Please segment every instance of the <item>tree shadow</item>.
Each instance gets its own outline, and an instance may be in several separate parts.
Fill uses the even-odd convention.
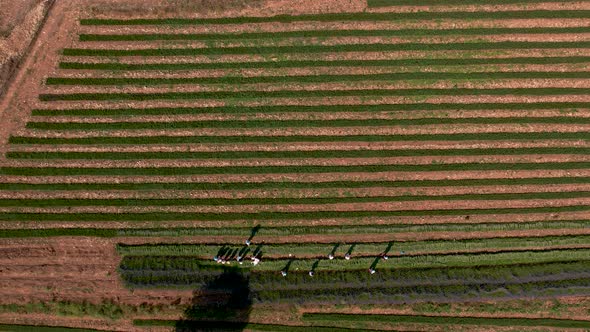
[[[200,289],[193,292],[193,298],[191,306],[185,312],[185,318],[176,322],[175,331],[181,332],[196,331],[242,331],[246,328],[251,311],[252,301],[251,293],[249,285],[249,278],[241,272],[239,268],[228,268],[220,275],[205,285]]]
[[[261,225],[259,224],[257,225],[251,229],[251,233],[248,239],[250,241],[252,240],[259,231],[261,229]]]

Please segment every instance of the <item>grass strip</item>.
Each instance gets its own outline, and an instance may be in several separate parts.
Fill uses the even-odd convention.
[[[470,104],[456,103],[425,103],[401,104],[355,105],[326,105],[310,106],[300,105],[292,106],[288,105],[274,106],[233,106],[211,107],[188,107],[166,108],[149,108],[83,109],[32,109],[32,116],[120,116],[143,115],[173,115],[196,114],[217,114],[264,113],[309,112],[327,113],[334,112],[380,112],[403,111],[433,110],[437,111],[448,110],[526,110],[555,109],[565,112],[575,112],[579,109],[585,109],[590,108],[590,103],[580,102],[559,102],[537,103],[474,103]]]
[[[0,324],[0,330],[7,332],[30,332],[34,331],[43,332],[92,332],[101,331],[103,330],[87,329],[67,327],[50,326],[30,325],[16,325]]]
[[[111,176],[122,175],[131,175],[135,176],[148,175],[161,176],[168,175],[173,176],[207,174],[238,174],[293,173],[297,174],[314,173],[336,173],[359,172],[367,173],[380,172],[419,172],[442,171],[475,171],[498,170],[530,170],[571,169],[585,169],[590,168],[590,163],[584,162],[565,162],[561,163],[474,163],[452,164],[406,165],[370,165],[348,166],[255,166],[225,167],[174,167],[140,168],[112,168],[90,167],[0,167],[0,175],[35,176],[99,175],[107,175]]]
[[[440,89],[427,88],[423,89],[367,89],[345,90],[288,90],[266,91],[255,90],[233,91],[180,92],[144,93],[82,93],[60,94],[39,94],[40,101],[73,101],[94,100],[98,101],[121,100],[134,100],[138,101],[153,100],[222,99],[245,99],[268,98],[303,98],[326,97],[355,97],[418,96],[424,97],[431,96],[442,96],[489,95],[530,95],[534,96],[551,95],[585,95],[589,90],[585,88],[508,88],[478,89],[462,88]]]
[[[288,332],[308,332],[311,330],[322,332],[353,332],[376,331],[382,331],[384,330],[369,329],[320,326],[315,325],[312,327],[304,326],[269,324],[264,324],[244,322],[218,321],[208,320],[172,320],[150,319],[135,319],[132,323],[136,326],[140,326],[175,327],[181,331],[240,331],[244,330],[253,331],[265,331]]]
[[[529,124],[534,123],[557,124],[590,124],[590,118],[584,117],[565,116],[561,117],[503,117],[481,118],[429,118],[407,119],[347,119],[325,120],[217,120],[191,121],[157,122],[101,122],[97,123],[91,122],[55,122],[31,121],[27,123],[26,128],[41,130],[127,130],[150,129],[160,130],[169,129],[216,128],[300,128],[349,127],[407,126],[416,125],[475,124]]]
[[[282,236],[318,234],[329,235],[342,234],[389,234],[397,232],[442,232],[465,231],[499,231],[522,230],[555,229],[578,229],[590,226],[590,220],[567,220],[565,221],[547,221],[504,223],[457,223],[413,225],[399,224],[379,225],[363,224],[359,225],[317,226],[282,226],[274,227],[262,226],[259,234],[267,236]],[[222,236],[242,236],[247,237],[251,235],[252,227],[190,228],[161,228],[139,229],[119,229],[118,236],[131,236],[154,237],[170,236],[174,237],[183,236],[217,235]],[[412,246],[412,242],[396,242],[395,248],[400,248],[404,246]],[[539,244],[544,240],[540,239]]]
[[[489,285],[518,284],[534,281],[555,280],[557,284],[583,278],[588,275],[584,268],[588,261],[561,261],[545,263],[450,267],[437,266],[426,268],[413,268],[393,269],[379,266],[379,274],[368,276],[366,269],[323,270],[311,279],[306,273],[310,268],[308,260],[302,270],[288,268],[289,276],[285,278],[281,277],[277,270],[240,269],[236,267],[215,266],[205,263],[190,262],[190,257],[179,260],[174,257],[169,257],[171,261],[169,265],[164,264],[166,257],[143,257],[144,261],[125,258],[119,271],[127,286],[145,288],[177,288],[202,287],[212,280],[221,276],[223,272],[242,275],[247,278],[249,287],[255,292],[274,290],[280,291],[301,290],[326,290],[338,292],[343,289],[366,289],[370,291],[376,288],[389,287],[393,288],[414,286],[418,288],[431,285],[442,286],[485,284]],[[127,269],[126,263],[138,263],[137,269]]]
[[[380,262],[379,267],[383,269],[413,269],[436,268],[500,266],[507,265],[528,264],[585,261],[590,253],[590,249],[563,249],[565,250],[526,251],[491,253],[475,253],[444,255],[419,255],[415,256],[403,255]],[[194,271],[207,270],[209,265],[212,269],[218,269],[218,264],[211,259],[201,260],[194,257],[172,256],[124,256],[120,266],[120,270],[129,271]],[[234,267],[251,271],[281,271],[287,263],[291,260],[290,270],[297,271],[297,269],[309,271],[310,266],[317,258],[308,259],[289,257],[275,260],[265,259],[263,264],[253,266],[249,264],[243,265],[234,265]],[[326,258],[319,261],[317,271],[331,271],[366,270],[378,257],[356,257],[350,260],[338,259],[330,260]]]
[[[260,76],[248,77],[240,76],[206,77],[160,78],[143,78],[139,77],[117,78],[112,77],[106,78],[82,78],[60,77],[50,77],[46,79],[46,85],[164,85],[187,84],[252,84],[275,83],[320,83],[343,82],[374,81],[428,80],[461,80],[524,79],[590,79],[590,72],[472,72],[468,73],[438,72],[408,72],[406,73],[389,73],[354,75],[311,75],[289,76]]]
[[[447,216],[493,214],[553,213],[586,211],[590,210],[590,205],[572,205],[570,206],[523,208],[472,209],[424,210],[369,211],[316,211],[294,212],[249,212],[245,213],[229,212],[192,213],[178,212],[101,213],[9,213],[0,213],[0,220],[5,221],[134,221],[170,221],[187,220],[198,221],[267,220],[285,220],[296,219],[313,220],[331,218],[391,217],[408,216]]]
[[[114,62],[102,63],[74,62],[60,62],[59,67],[63,69],[92,70],[121,70],[125,71],[144,70],[189,70],[212,69],[250,69],[254,68],[267,69],[311,67],[368,67],[379,66],[388,67],[411,66],[456,66],[479,65],[510,64],[536,64],[583,63],[590,62],[590,57],[580,56],[573,56],[569,57],[523,57],[501,58],[453,58],[431,59],[402,59],[380,60],[297,60],[260,61],[242,62],[172,63],[118,63]]]
[[[491,231],[498,230],[503,231],[528,229],[526,230],[543,229],[566,229],[586,228],[590,226],[590,220],[571,220],[569,221],[553,221],[506,223],[452,224],[430,225],[358,225],[324,226],[320,227],[314,226],[262,227],[259,235],[272,236],[307,235],[312,234],[380,234],[394,232],[451,231]],[[173,237],[196,236],[241,236],[248,237],[251,233],[252,227],[222,227],[216,228],[204,227],[196,228],[155,228],[133,229],[91,228],[6,229],[0,229],[0,238],[41,237],[64,236],[123,237]],[[396,242],[396,250],[402,248],[416,248],[419,242]],[[540,237],[537,243],[542,244],[547,242],[549,238]],[[576,241],[570,235],[566,241]],[[456,243],[463,243],[459,239]],[[218,246],[223,244],[217,242]]]
[[[550,250],[549,247],[580,245],[590,245],[590,236],[561,236],[557,237],[524,237],[454,240],[418,241],[390,242],[391,248],[388,254],[397,257],[401,251],[408,255],[436,254],[438,252],[455,253],[459,251],[475,251],[482,250],[505,251],[512,251],[530,248],[545,248],[541,250]],[[222,242],[209,245],[201,244],[160,244],[145,244],[135,245],[117,244],[117,250],[120,255],[129,256],[197,256],[203,258],[209,258],[219,253]],[[282,256],[286,257],[290,254],[296,255],[315,256],[319,258],[325,258],[329,252],[342,257],[350,247],[344,245],[335,247],[335,243],[284,243],[278,244],[266,241],[262,247],[266,257],[271,256]],[[389,247],[386,242],[379,243],[361,243],[355,244],[353,252],[355,257],[371,255],[376,258]],[[263,228],[256,234],[261,237],[266,235]],[[248,232],[244,231],[243,235],[248,237]]]
[[[184,56],[207,55],[230,55],[277,54],[302,53],[327,53],[350,52],[381,52],[404,51],[439,51],[460,50],[465,51],[488,50],[523,49],[560,49],[567,48],[584,49],[590,47],[590,41],[564,42],[537,42],[505,41],[502,42],[434,43],[405,43],[387,44],[383,43],[363,44],[319,45],[273,46],[263,46],[251,47],[247,46],[225,47],[179,48],[130,49],[102,49],[80,48],[66,48],[61,52],[65,56],[101,56],[105,57],[144,56]]]
[[[390,188],[421,187],[486,186],[507,186],[571,184],[590,184],[590,177],[549,177],[549,178],[481,179],[441,180],[387,181],[339,181],[317,182],[288,182],[284,181],[270,182],[217,182],[169,183],[127,183],[123,182],[113,183],[0,183],[0,190],[14,191],[19,190],[41,190],[45,191],[62,190],[82,190],[86,191],[109,190],[235,190],[258,189],[309,189],[332,188],[373,188],[377,187]]]
[[[590,197],[590,192],[584,191],[574,192],[550,192],[528,193],[504,193],[482,194],[447,195],[436,196],[432,195],[377,196],[365,197],[314,197],[298,198],[294,197],[278,198],[196,198],[184,199],[180,198],[168,199],[0,199],[0,207],[45,207],[74,206],[208,206],[263,205],[298,204],[330,204],[388,202],[429,201],[484,200],[514,200],[545,199],[562,199]]]
[[[475,325],[506,326],[510,327],[515,326],[540,326],[564,328],[590,328],[590,321],[544,318],[524,318],[492,317],[486,318],[482,317],[450,316],[429,316],[407,315],[391,315],[369,314],[353,314],[331,313],[304,313],[302,319],[305,321],[324,322],[333,322],[333,323],[345,321],[383,323],[415,323],[445,325],[451,324],[456,325]]]
[[[225,40],[240,40],[263,39],[276,40],[282,38],[354,37],[378,37],[401,36],[422,36],[445,35],[487,35],[510,34],[549,34],[590,33],[590,27],[535,27],[531,28],[475,28],[453,29],[412,29],[380,30],[314,30],[292,31],[268,32],[233,33],[176,34],[161,34],[157,33],[145,34],[79,34],[79,41],[158,41],[181,40],[204,40],[208,41]]]
[[[117,145],[131,144],[135,145],[158,144],[240,143],[255,142],[261,143],[278,142],[379,142],[402,141],[461,141],[514,140],[587,140],[590,134],[586,132],[545,132],[521,133],[506,132],[502,133],[476,133],[440,134],[392,135],[362,135],[328,136],[306,136],[300,135],[286,136],[166,136],[130,137],[112,137],[106,136],[96,137],[73,138],[10,136],[9,144],[88,145],[100,144]]]
[[[132,160],[155,159],[265,159],[342,158],[379,158],[402,157],[441,156],[472,156],[546,154],[569,154],[590,155],[590,148],[570,147],[535,147],[533,148],[503,148],[481,149],[423,149],[407,150],[403,149],[397,150],[328,150],[306,151],[226,151],[204,152],[28,152],[10,151],[5,154],[8,159],[46,159],[83,160]]]
[[[188,19],[179,18],[157,19],[80,19],[80,25],[186,25],[209,24],[232,24],[255,23],[273,22],[288,23],[302,21],[328,22],[333,21],[389,21],[427,19],[523,19],[546,18],[550,19],[561,18],[590,18],[590,11],[586,10],[524,10],[522,11],[474,12],[461,11],[449,12],[421,12],[399,13],[373,13],[369,12],[359,13],[340,13],[293,15],[286,15],[251,17],[202,18]]]
[[[109,238],[118,236],[118,230],[116,229],[81,228],[51,228],[49,229],[0,229],[0,238],[22,238],[45,237],[68,236],[98,237],[104,237]]]

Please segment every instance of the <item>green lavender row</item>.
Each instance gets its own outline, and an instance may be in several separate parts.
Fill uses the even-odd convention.
[[[523,208],[468,209],[428,210],[406,210],[384,211],[316,211],[294,212],[211,212],[207,213],[171,212],[102,213],[0,213],[0,221],[90,221],[103,222],[122,221],[177,221],[182,220],[205,221],[232,221],[241,220],[246,221],[261,220],[293,220],[297,219],[310,220],[329,218],[393,217],[410,216],[458,216],[492,214],[512,214],[545,213],[577,212],[590,210],[590,205],[571,205],[570,206]]]
[[[79,34],[79,41],[149,41],[172,40],[233,40],[264,39],[275,40],[279,38],[306,38],[329,37],[377,37],[400,36],[422,36],[445,35],[486,35],[509,34],[549,34],[572,33],[586,33],[590,32],[590,27],[535,27],[531,28],[475,28],[453,29],[407,29],[385,30],[310,30],[267,32],[233,33],[178,34],[160,34],[156,33],[146,34]]]
[[[288,90],[266,91],[255,90],[233,91],[180,92],[142,93],[101,93],[39,94],[40,101],[71,101],[94,100],[98,101],[119,100],[134,100],[138,101],[149,100],[184,100],[213,99],[244,99],[267,98],[303,98],[326,97],[367,97],[420,96],[424,97],[435,96],[495,95],[530,95],[534,96],[557,95],[584,95],[588,93],[588,89],[584,88],[506,88],[484,89],[456,88],[441,89],[426,88],[422,89],[363,89],[341,90]]]
[[[378,187],[387,188],[465,186],[505,186],[575,184],[590,184],[590,177],[549,177],[547,178],[521,178],[507,179],[503,178],[483,179],[437,180],[395,181],[338,181],[316,182],[288,182],[284,181],[270,182],[209,182],[175,183],[170,182],[162,183],[153,182],[135,183],[128,182],[112,183],[0,183],[0,190],[14,191],[19,190],[40,190],[44,191],[63,190],[82,190],[87,191],[110,190],[224,190],[269,189],[309,189],[332,188],[374,188]]]
[[[32,116],[114,116],[147,115],[171,115],[194,114],[224,114],[257,113],[319,112],[323,113],[336,112],[380,112],[436,110],[434,111],[453,110],[536,110],[542,109],[559,110],[565,112],[575,112],[579,109],[590,109],[590,103],[582,102],[548,102],[544,103],[533,102],[529,103],[423,103],[401,104],[353,105],[316,105],[312,106],[302,105],[252,106],[229,106],[207,107],[145,108],[83,109],[32,109]]]
[[[409,165],[370,165],[348,166],[266,166],[214,167],[159,167],[133,168],[71,167],[0,167],[0,175],[31,176],[105,175],[113,176],[122,175],[139,176],[143,175],[154,176],[163,176],[168,175],[173,176],[207,174],[238,174],[295,173],[299,174],[310,173],[335,173],[364,172],[368,173],[377,172],[419,172],[442,171],[474,171],[497,170],[541,170],[564,169],[585,169],[590,168],[590,163],[584,162],[564,162],[562,163],[478,163]]]
[[[211,69],[234,69],[269,68],[273,69],[282,68],[317,67],[373,67],[377,66],[388,67],[411,66],[457,66],[511,64],[556,64],[565,63],[569,64],[590,62],[590,57],[580,56],[572,56],[570,57],[523,57],[501,58],[453,58],[431,59],[402,59],[380,60],[333,60],[329,61],[321,60],[289,60],[267,61],[233,62],[157,63],[123,63],[113,62],[101,63],[79,62],[60,62],[60,69],[99,70],[121,70],[125,71],[144,70],[188,70]]]
[[[322,83],[368,81],[390,81],[413,80],[469,80],[484,79],[489,80],[500,79],[590,79],[590,72],[476,72],[464,73],[442,72],[408,72],[406,73],[388,73],[353,75],[312,75],[290,76],[264,76],[246,77],[240,76],[206,77],[158,78],[85,78],[51,77],[46,79],[46,85],[160,85],[183,84],[248,84],[271,83]]]
[[[273,22],[288,23],[306,21],[328,22],[333,21],[384,21],[446,19],[471,19],[475,20],[488,19],[532,19],[545,18],[550,19],[563,18],[590,18],[590,10],[524,10],[523,11],[471,12],[420,12],[398,13],[373,13],[369,12],[359,13],[330,13],[326,14],[286,15],[251,17],[202,18],[190,19],[175,18],[159,19],[80,19],[80,25],[180,25],[203,24],[232,24],[255,23]],[[468,0],[472,1],[483,1],[481,0]]]
[[[582,229],[590,226],[590,220],[574,220],[564,221],[559,220],[555,221],[522,222],[514,223],[476,223],[410,225],[353,225],[331,226],[295,226],[275,227],[263,226],[258,234],[266,236],[283,236],[316,234],[331,235],[354,234],[384,234],[398,232],[411,232],[438,231],[442,232],[457,231],[498,231],[523,230],[556,229]],[[37,237],[64,236],[125,237],[172,237],[195,236],[242,236],[246,238],[251,235],[252,227],[242,227],[247,223],[237,226],[214,228],[209,227],[189,228],[156,228],[134,229],[86,228],[58,228],[36,229],[1,229],[0,238]],[[396,242],[396,247],[400,246],[411,245],[411,242]],[[546,243],[545,238],[541,237],[538,243]],[[580,241],[585,241],[582,236]],[[459,240],[457,243],[464,243]],[[386,240],[384,244],[390,242]]]
[[[181,48],[128,49],[102,49],[80,48],[65,48],[61,54],[68,56],[102,56],[106,57],[123,56],[183,56],[206,55],[225,55],[229,54],[238,55],[269,54],[308,53],[367,52],[417,51],[446,51],[459,50],[463,51],[519,49],[560,49],[567,48],[584,49],[590,47],[590,41],[564,42],[534,42],[507,41],[503,42],[435,43],[407,43],[387,44],[383,43],[365,44],[323,45],[272,46],[265,46],[251,47],[247,46],[227,47]]]
[[[559,199],[582,198],[590,197],[590,192],[584,191],[577,192],[551,192],[529,193],[503,193],[481,194],[445,195],[415,195],[393,196],[347,197],[314,197],[298,198],[294,197],[282,198],[198,198],[150,199],[34,199],[0,199],[0,207],[38,207],[81,206],[197,206],[252,205],[299,204],[313,205],[318,204],[345,204],[383,202],[433,201],[478,200],[515,200],[520,199],[524,200],[537,199]]]

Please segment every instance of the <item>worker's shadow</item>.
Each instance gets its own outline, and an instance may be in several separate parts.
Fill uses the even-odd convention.
[[[200,289],[193,292],[193,297],[192,304],[185,312],[185,319],[181,320],[176,323],[176,331],[188,332],[189,331],[241,331],[245,329],[248,322],[252,304],[251,295],[248,278],[241,273],[238,269],[229,269],[204,286]]]

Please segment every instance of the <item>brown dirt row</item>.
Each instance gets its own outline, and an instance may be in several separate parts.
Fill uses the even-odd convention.
[[[441,103],[456,103],[460,104],[481,103],[517,103],[540,102],[586,102],[588,97],[584,95],[524,96],[507,95],[497,96],[488,95],[454,96],[443,96],[371,97],[328,97],[306,98],[271,98],[251,100],[235,100],[229,105],[236,106],[269,106],[273,105],[286,106],[292,105],[311,106],[334,105],[383,105],[394,104]],[[32,103],[31,108],[59,109],[107,109],[130,108],[177,107],[205,107],[228,106],[226,101],[210,99],[196,100],[162,100],[140,101],[64,101],[42,102],[35,99]],[[29,120],[31,113],[27,113],[24,117]]]
[[[301,243],[305,242],[320,243],[351,243],[401,241],[444,240],[479,239],[503,237],[533,237],[554,236],[577,235],[586,235],[590,234],[590,230],[584,229],[558,229],[554,230],[498,231],[472,232],[432,232],[410,233],[381,234],[313,235],[293,235],[286,237],[256,236],[253,243]],[[225,243],[242,245],[244,241],[244,236],[226,236],[222,237],[212,236],[206,237],[151,237],[147,238],[133,237],[126,238],[121,236],[116,239],[118,243],[133,244],[164,243]]]
[[[403,51],[381,52],[347,52],[325,53],[314,53],[310,54],[304,53],[281,54],[280,61],[293,60],[322,60],[326,61],[343,60],[372,60],[442,58],[503,58],[526,57],[552,57],[575,56],[588,56],[590,49],[572,49],[518,49],[496,50],[466,51]],[[253,54],[251,55],[227,55],[205,56],[181,56],[167,57],[157,56],[143,57],[137,56],[117,57],[116,61],[121,63],[186,63],[201,62],[205,63],[255,61],[279,61],[279,57],[275,55],[263,55]],[[61,56],[59,60],[70,62],[84,62],[94,63],[113,62],[113,58],[109,57],[89,56]]]
[[[80,276],[89,279],[87,275],[83,272],[72,271],[69,267],[54,263],[51,259],[32,259],[25,261],[25,265],[7,263],[4,270],[3,278],[18,279],[25,279],[30,278],[30,274],[35,272],[35,268],[39,265],[43,265],[50,268],[53,273],[65,277],[71,277]],[[414,251],[403,255],[393,250],[389,256],[393,258],[397,257],[406,256],[441,255],[482,254],[491,254],[504,252],[507,250],[499,248],[497,249],[462,249],[454,250]],[[526,246],[509,248],[510,251],[533,251],[589,249],[590,245],[568,245],[564,246]],[[274,254],[266,253],[263,257],[273,259],[286,259],[290,258],[301,259],[326,258],[327,253],[323,255],[313,254]],[[321,243],[333,243],[339,241],[332,241],[335,237],[328,236],[323,242],[310,241],[302,240],[304,241],[291,242],[289,238],[284,239],[284,242],[280,239],[276,242],[267,240],[263,243],[294,243],[300,244],[310,243],[314,244]],[[354,251],[353,258],[365,257],[375,257],[380,253],[373,251],[363,251],[359,249]],[[200,239],[198,236],[190,243],[203,243],[210,244],[207,238]],[[80,264],[78,268],[90,270],[96,269],[96,267],[91,265],[85,266]],[[204,259],[211,259],[210,255],[194,255],[195,258]],[[337,252],[334,259],[343,259],[344,252]],[[365,238],[364,241],[353,241],[353,243],[375,243]],[[218,242],[220,246],[228,242],[221,239]],[[240,242],[236,243],[235,238],[232,244],[243,244]],[[143,244],[143,242],[137,243],[133,244]],[[149,243],[155,243],[150,240]],[[386,243],[382,246],[386,247]]]
[[[312,151],[335,150],[345,151],[374,150],[412,150],[435,149],[478,149],[501,148],[565,147],[590,147],[590,142],[583,140],[542,140],[535,140],[453,141],[403,141],[381,142],[349,142],[345,140],[338,142],[251,143],[245,143],[229,144],[225,143],[215,144],[156,144],[134,145],[16,145],[10,147],[11,151],[33,152],[37,151],[84,152],[208,152],[231,151]]]
[[[168,130],[107,130],[103,131],[95,130],[78,131],[74,130],[57,131],[43,130],[24,130],[13,133],[20,136],[76,138],[83,137],[138,137],[161,136],[232,136],[236,135],[247,136],[275,136],[308,135],[320,136],[329,135],[339,136],[354,135],[396,135],[474,133],[493,133],[506,132],[523,133],[544,132],[548,129],[546,124],[504,124],[500,125],[490,124],[467,124],[462,126],[454,125],[431,125],[409,126],[367,127],[294,128],[235,129],[207,128],[187,130],[172,129]],[[551,132],[578,132],[590,130],[590,125],[581,124],[575,125],[551,124]]]
[[[590,79],[498,79],[496,80],[411,80],[395,82],[383,81],[365,81],[322,83],[283,83],[279,84],[269,83],[232,85],[210,84],[189,84],[146,86],[127,85],[123,86],[72,86],[68,85],[48,86],[43,88],[42,93],[59,94],[92,93],[159,93],[174,92],[178,93],[201,92],[213,92],[226,91],[230,92],[249,91],[346,91],[354,90],[361,94],[363,90],[380,89],[400,90],[425,88],[442,89],[464,88],[473,89],[518,88],[590,88]],[[270,97],[269,99],[281,99],[274,97]]]
[[[553,2],[549,1],[542,3],[524,4],[486,5],[460,5],[450,6],[446,5],[424,6],[394,6],[369,8],[368,12],[412,12],[419,11],[436,12],[457,11],[480,12],[514,11],[523,10],[567,10],[571,8],[581,9],[588,8],[589,4],[586,2],[581,1],[573,3],[567,2]]]
[[[486,20],[439,19],[435,22],[427,20],[416,21],[398,20],[394,22],[378,21],[368,21],[330,22],[306,21],[287,23],[275,22],[269,23],[219,24],[195,25],[182,25],[178,26],[167,25],[101,26],[80,26],[80,34],[165,34],[238,33],[295,31],[318,30],[386,30],[417,29],[455,29],[478,28],[523,28],[546,27],[575,27],[586,26],[586,19],[559,18],[561,19],[508,19]]]
[[[461,224],[482,223],[508,223],[531,222],[546,222],[576,220],[582,220],[587,219],[587,211],[579,212],[545,213],[510,214],[485,214],[449,216],[389,217],[338,218],[330,218],[318,219],[258,220],[246,221],[242,220],[224,221],[165,221],[165,226],[170,228],[175,227],[191,228],[198,227],[253,227],[259,224],[266,227],[337,225],[389,225],[408,224],[412,225],[423,224],[438,224],[457,223]],[[41,223],[34,221],[10,221],[8,222],[0,222],[0,226],[4,229],[35,229],[58,228],[113,228],[122,229],[145,228],[161,228],[163,224],[159,221],[152,222],[146,221],[118,222],[102,222],[64,221],[54,222],[48,221]]]
[[[136,332],[147,331],[145,329],[134,326],[132,320],[120,319],[115,321],[107,319],[94,318],[86,316],[82,317],[67,317],[38,313],[32,314],[10,313],[2,313],[0,316],[0,324],[32,325],[49,326],[55,326],[77,328],[91,328],[99,330],[129,332]],[[150,328],[148,331],[152,331]]]
[[[90,41],[78,42],[72,45],[76,48],[113,50],[177,48],[216,48],[247,47],[284,46],[323,45],[327,46],[338,45],[371,44],[390,44],[413,43],[436,44],[476,42],[503,42],[507,41],[536,42],[582,42],[590,39],[590,34],[585,33],[543,34],[517,34],[466,36],[456,35],[426,36],[388,37],[374,36],[352,37],[339,37],[313,38],[298,37],[275,39],[212,41],[177,40],[155,41]]]
[[[590,109],[577,109],[568,111],[560,110],[491,110],[444,110],[390,111],[368,112],[361,111],[355,112],[283,112],[277,113],[271,112],[247,113],[243,114],[237,113],[223,113],[223,111],[199,114],[168,115],[94,116],[31,116],[30,120],[34,122],[61,123],[113,123],[124,122],[128,123],[135,122],[180,122],[203,121],[237,121],[260,120],[274,120],[278,121],[289,120],[338,120],[342,119],[353,120],[388,120],[433,118],[454,119],[491,118],[521,118],[566,117],[585,118],[590,117]]]
[[[111,190],[89,191],[28,191],[6,190],[0,191],[0,199],[136,199],[160,199],[183,198],[187,199],[196,198],[283,198],[288,197],[292,198],[321,197],[359,197],[425,195],[433,196],[446,195],[454,195],[506,193],[538,193],[590,191],[590,184],[548,184],[544,185],[520,185],[516,186],[506,185],[501,185],[442,187],[411,187],[389,188],[385,187],[355,188],[311,189],[259,189],[237,190],[172,190],[150,191],[121,191]]]
[[[586,71],[590,69],[590,62],[588,63],[541,65],[534,64],[498,65],[430,66],[405,66],[393,67],[389,66],[367,67],[307,67],[276,69],[242,69],[178,70],[114,71],[92,70],[61,69],[54,75],[60,77],[79,78],[184,78],[219,77],[229,76],[244,77],[260,77],[318,75],[359,75],[389,73],[424,72],[450,72],[454,73],[491,72],[553,72]]]
[[[125,18],[136,17],[175,18],[182,17],[186,18],[252,16],[273,16],[283,14],[294,15],[305,14],[316,14],[330,12],[356,12],[363,11],[366,7],[366,2],[362,0],[347,0],[343,1],[329,0],[320,2],[309,0],[303,0],[295,4],[287,0],[265,1],[244,1],[238,0],[221,2],[217,1],[195,1],[187,2],[181,1],[163,2],[155,0],[147,0],[140,2],[129,1],[123,3],[119,1],[107,0],[100,0],[84,7],[84,17],[107,18]]]
[[[238,174],[178,176],[74,176],[2,176],[2,182],[6,183],[103,183],[164,183],[219,182],[223,183],[232,182],[275,182],[284,181],[291,182],[295,181],[302,182],[351,181],[398,181],[421,180],[441,180],[480,179],[525,178],[540,177],[544,178],[569,177],[590,177],[590,169],[572,169],[570,170],[505,170],[483,171],[462,171],[452,172],[444,171],[422,172],[414,172],[334,173],[302,174],[293,173],[277,174]]]
[[[122,207],[114,206],[96,206],[50,207],[45,208],[27,207],[0,207],[0,213],[153,213],[242,213],[275,212],[302,212],[335,211],[345,212],[350,211],[418,211],[468,209],[491,209],[514,208],[563,207],[585,205],[590,205],[590,197],[554,199],[496,200],[472,200],[450,201],[433,201],[389,202],[313,204],[241,205],[231,206],[126,206]]]
[[[88,167],[104,168],[109,167],[116,168],[125,167],[129,168],[178,167],[251,167],[274,166],[322,166],[401,165],[461,164],[470,163],[545,163],[586,162],[590,161],[590,156],[586,155],[506,155],[434,157],[430,156],[408,157],[343,158],[336,159],[332,158],[280,159],[261,159],[166,159],[123,160],[99,159],[90,160],[78,159],[54,159],[45,160],[41,159],[31,161],[27,160],[9,159],[2,164],[6,167],[54,167],[65,168]],[[323,176],[322,172],[319,176]]]

